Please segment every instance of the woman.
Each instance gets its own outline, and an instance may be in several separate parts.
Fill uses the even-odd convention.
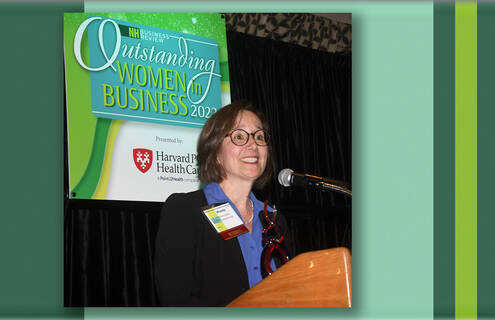
[[[243,102],[235,102],[220,109],[207,121],[200,134],[197,148],[200,180],[206,185],[202,190],[183,194],[172,194],[164,204],[156,242],[155,263],[155,278],[160,304],[164,306],[224,306],[263,279],[260,270],[260,257],[262,249],[262,228],[258,213],[263,210],[263,202],[258,200],[251,191],[252,188],[261,188],[269,181],[274,170],[272,152],[268,144],[268,122],[260,111]],[[203,207],[217,204],[229,203],[249,231],[229,240],[224,240],[202,212]]]

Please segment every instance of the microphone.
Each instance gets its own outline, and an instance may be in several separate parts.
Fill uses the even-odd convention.
[[[306,174],[295,173],[292,169],[287,168],[280,171],[278,175],[278,180],[281,185],[285,187],[293,186],[310,187],[315,187],[322,190],[327,191],[336,191],[347,195],[352,196],[351,186],[344,182],[336,180],[324,178],[312,175]]]

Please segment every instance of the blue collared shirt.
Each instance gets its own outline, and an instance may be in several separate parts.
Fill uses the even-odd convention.
[[[253,212],[254,214],[252,226],[252,233],[247,232],[237,237],[243,256],[248,275],[250,289],[252,287],[262,280],[262,277],[260,267],[260,260],[263,247],[262,246],[262,232],[263,228],[258,213],[264,209],[264,203],[258,200],[251,191],[249,196],[253,204]],[[204,189],[204,193],[209,204],[217,204],[229,202],[233,209],[242,220],[242,218],[234,203],[227,197],[218,183],[213,182],[206,185]],[[273,270],[275,270],[273,262],[271,264]],[[273,211],[270,207],[268,211]]]

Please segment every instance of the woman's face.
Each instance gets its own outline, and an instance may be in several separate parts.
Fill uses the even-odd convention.
[[[252,135],[250,135],[247,143],[242,146],[238,146],[232,143],[230,136],[224,138],[221,148],[217,157],[225,172],[226,176],[225,180],[229,180],[229,182],[239,182],[248,181],[253,182],[262,175],[266,166],[268,151],[268,146],[257,146]],[[259,129],[263,129],[262,124],[258,117],[252,111],[241,111],[236,120],[236,124],[231,131],[237,129],[242,129],[249,133],[253,133]]]

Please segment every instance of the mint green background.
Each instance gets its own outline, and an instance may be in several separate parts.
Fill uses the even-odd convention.
[[[333,12],[351,12],[353,16],[353,204],[353,306],[352,310],[340,309],[283,310],[273,309],[237,309],[233,310],[215,309],[109,309],[85,308],[85,319],[104,319],[115,317],[130,319],[153,318],[245,318],[272,319],[333,318],[337,317],[356,318],[433,318],[433,3],[423,2],[416,3],[366,2],[355,3],[310,1],[298,3],[264,3],[188,2],[184,3],[172,2],[163,3],[147,2],[136,4],[122,2],[118,4],[86,2],[84,11],[196,11],[241,12],[245,11],[268,12],[290,11]]]

